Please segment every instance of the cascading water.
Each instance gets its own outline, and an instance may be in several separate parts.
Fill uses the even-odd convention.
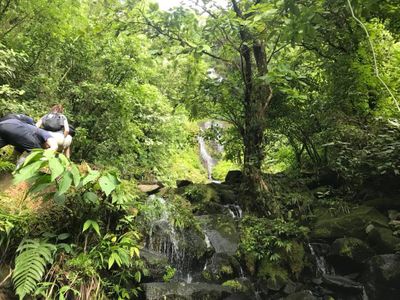
[[[212,168],[215,166],[216,162],[209,154],[206,148],[206,146],[204,138],[202,136],[198,136],[198,140],[200,148],[200,155],[203,163],[207,170],[209,180],[212,180]]]
[[[153,196],[149,196],[148,202],[152,202],[157,210],[158,214],[156,215],[150,220],[148,236],[145,246],[148,250],[165,255],[171,264],[176,268],[178,276],[183,278],[184,281],[191,281],[191,277],[189,273],[190,262],[190,258],[187,256],[184,248],[180,247],[180,243],[184,242],[184,235],[176,231],[174,226],[170,223],[170,216],[167,204],[164,198]]]
[[[235,204],[227,204],[229,205],[224,205],[224,207],[234,219],[241,219],[243,215],[243,214],[242,210],[240,206]]]
[[[213,168],[217,163],[218,161],[211,156],[208,152],[206,145],[206,143],[204,138],[201,134],[197,137],[200,149],[200,157],[203,164],[207,170],[209,180],[213,181],[212,176],[212,172]],[[200,129],[201,133],[210,128],[216,124],[215,122],[208,121],[201,124],[200,125]],[[216,141],[212,141],[213,147],[216,151],[216,152],[221,153],[223,152],[223,146]],[[221,124],[217,124],[218,127]]]
[[[316,253],[316,250],[315,250],[313,245],[309,243],[308,246],[310,250],[311,255],[314,257],[317,269],[316,270],[316,275],[318,276],[329,275],[333,275],[336,273],[335,272],[332,266],[329,265],[323,256]]]

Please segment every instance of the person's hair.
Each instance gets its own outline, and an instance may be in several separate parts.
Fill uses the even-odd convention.
[[[54,113],[63,113],[64,109],[62,105],[63,104],[56,104],[58,105],[54,105],[51,109],[51,112]]]

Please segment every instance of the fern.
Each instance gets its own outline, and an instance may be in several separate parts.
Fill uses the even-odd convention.
[[[48,263],[52,263],[53,259],[53,255],[56,249],[55,246],[44,241],[36,240],[26,240],[22,242],[17,250],[19,253],[15,260],[15,269],[13,273],[13,282],[16,289],[16,294],[22,299],[34,291],[38,283],[42,278],[45,272],[45,268]]]

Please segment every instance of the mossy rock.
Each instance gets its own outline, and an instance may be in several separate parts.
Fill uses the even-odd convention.
[[[199,216],[198,219],[200,221],[202,229],[203,229],[210,241],[212,246],[217,253],[227,253],[233,256],[237,251],[240,238],[239,232],[236,221],[230,216],[219,214],[217,215],[209,215]]]
[[[311,237],[315,239],[325,239],[332,240],[344,237],[354,237],[362,239],[366,239],[367,235],[365,230],[368,225],[375,225],[387,228],[388,226],[388,218],[383,215],[373,207],[361,206],[354,209],[348,214],[344,214],[337,217],[331,216],[325,212],[317,216],[317,220],[311,233]]]
[[[370,299],[399,299],[400,291],[400,255],[394,254],[388,254],[384,255],[373,256],[366,264],[365,272],[362,275],[362,281],[366,288],[367,294]]]
[[[149,270],[149,277],[154,281],[161,281],[166,270],[169,265],[168,257],[162,254],[146,249],[142,249],[140,252],[141,257],[144,262],[145,267]]]
[[[288,283],[289,277],[288,271],[278,263],[269,261],[269,258],[264,258],[260,263],[257,274],[257,277],[261,280],[266,283],[267,288],[274,291],[279,291]]]
[[[366,202],[365,201],[365,205],[373,207],[381,211],[387,210],[390,209],[400,209],[400,199],[399,195],[394,197],[377,197]]]
[[[361,270],[363,262],[374,255],[374,251],[363,241],[359,239],[355,238],[341,238],[336,240],[335,240],[331,247],[330,252],[328,256],[329,261],[331,262],[337,271],[344,273],[348,273]]]
[[[232,256],[226,253],[215,253],[207,264],[205,268],[202,273],[204,279],[208,281],[217,282],[223,282],[238,277],[240,274],[240,265],[238,261]]]
[[[400,238],[394,236],[392,231],[390,229],[372,225],[367,227],[368,240],[374,248],[378,254],[388,254],[400,250]]]
[[[212,186],[203,184],[194,184],[179,188],[177,190],[178,194],[180,194],[183,196],[192,203],[207,203],[213,201],[213,202],[217,202],[219,201],[219,197],[216,191]]]

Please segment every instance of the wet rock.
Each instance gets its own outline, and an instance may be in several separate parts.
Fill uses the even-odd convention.
[[[180,188],[188,186],[193,184],[193,182],[189,180],[177,180],[176,183],[177,188]]]
[[[361,283],[356,282],[352,280],[342,276],[329,275],[325,275],[321,278],[323,279],[323,284],[327,286],[328,288],[342,292],[346,292],[345,291],[357,293],[362,293],[364,287],[363,287]]]
[[[203,271],[203,276],[207,281],[218,282],[223,282],[240,276],[240,264],[233,256],[226,253],[215,253],[206,265]]]
[[[368,295],[370,299],[383,299],[387,300],[392,299],[400,299],[400,255],[396,254],[388,254],[386,255],[381,255],[375,256],[368,261],[366,268],[366,270],[362,276],[362,280],[365,284]]]
[[[301,288],[302,284],[300,283],[296,283],[290,280],[289,280],[283,290],[284,293],[288,295],[294,294],[297,291]]]
[[[400,220],[400,212],[396,210],[389,210],[388,212],[388,216],[391,221],[393,221]]]
[[[144,262],[145,266],[149,271],[150,277],[152,281],[162,281],[163,276],[165,273],[167,266],[169,266],[168,256],[146,249],[142,249],[140,252],[141,257]]]
[[[285,287],[287,283],[287,279],[283,277],[279,276],[274,277],[276,278],[270,278],[268,279],[266,284],[268,289],[277,292],[275,291],[279,291]]]
[[[215,202],[219,202],[219,197],[216,191],[213,186],[209,185],[201,184],[194,184],[182,187],[181,187],[177,189],[177,193],[181,195],[187,199],[192,203],[196,204],[201,203]]]
[[[224,183],[226,184],[235,185],[240,184],[243,180],[243,175],[241,171],[237,170],[232,170],[228,172],[225,178],[225,179]]]
[[[334,266],[335,270],[341,273],[347,274],[356,271],[360,271],[362,268],[362,263],[367,259],[373,256],[374,252],[366,243],[359,239],[355,238],[341,238],[336,240],[335,240],[330,249],[328,257],[328,261]]]
[[[206,215],[197,217],[200,222],[202,228],[209,240],[216,253],[226,253],[232,255],[236,253],[240,239],[236,221],[230,216],[224,215]]]
[[[381,254],[385,254],[392,253],[396,250],[398,250],[400,246],[400,238],[395,237],[390,229],[371,225],[367,227],[368,240],[373,246],[377,253]]]
[[[168,260],[171,265],[179,270],[184,271],[197,266],[204,265],[208,250],[204,235],[194,226],[189,227],[182,230],[175,230],[167,220],[160,220],[152,225],[151,232],[148,237],[146,242],[147,248],[155,252],[163,254],[168,257]]]
[[[383,211],[391,209],[400,209],[400,201],[399,196],[390,197],[386,196],[381,196],[383,197],[377,197],[372,199],[365,202],[365,205],[367,205],[375,208],[381,211]]]
[[[228,280],[221,285],[225,286],[230,287],[234,290],[235,294],[234,294],[228,299],[255,299],[255,293],[253,285],[251,281],[247,278],[241,277],[242,278],[237,278],[233,280]]]
[[[234,190],[232,186],[213,183],[208,184],[208,186],[212,187],[217,193],[219,198],[219,202],[222,204],[233,204],[238,202],[238,195],[237,191]]]
[[[163,185],[159,183],[155,184],[140,184],[139,183],[138,188],[140,191],[149,195],[151,195],[155,194],[161,190],[162,187],[163,189]]]
[[[238,293],[234,294],[224,299],[225,300],[255,300],[254,295],[249,295],[242,293]]]
[[[147,300],[166,300],[164,299],[173,300],[190,300],[194,299],[199,300],[222,300],[228,297],[234,293],[231,288],[213,284],[197,283],[188,284],[182,283],[149,283],[141,285],[144,293],[144,298]]]
[[[313,295],[311,291],[307,290],[305,290],[300,292],[292,294],[285,298],[285,300],[317,300],[317,298]]]
[[[361,206],[351,211],[349,214],[345,214],[335,217],[326,212],[321,212],[318,217],[317,221],[311,234],[312,238],[331,240],[344,237],[355,237],[361,239],[366,239],[367,235],[365,230],[367,226],[371,224],[383,227],[388,227],[388,218],[372,207]]]

